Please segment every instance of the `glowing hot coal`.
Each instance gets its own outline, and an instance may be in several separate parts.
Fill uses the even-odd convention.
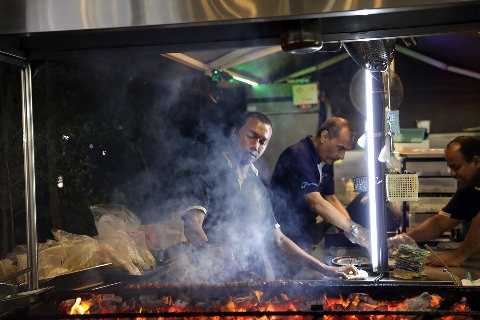
[[[411,315],[390,315],[368,314],[369,311],[381,312],[416,311],[434,311],[440,306],[442,299],[439,295],[425,293],[402,301],[378,301],[366,294],[352,294],[347,297],[331,298],[325,296],[317,298],[307,297],[291,299],[285,294],[280,294],[266,301],[261,300],[265,293],[258,290],[252,290],[249,295],[236,297],[232,296],[222,300],[213,300],[206,302],[197,302],[175,299],[171,296],[158,296],[154,294],[146,294],[125,300],[121,297],[113,294],[92,294],[88,297],[65,300],[59,306],[59,311],[72,315],[131,313],[146,315],[167,313],[170,317],[175,317],[174,313],[193,313],[194,316],[185,317],[192,320],[203,319],[218,319],[218,315],[210,316],[205,316],[206,313],[213,314],[239,313],[238,317],[226,316],[233,319],[239,317],[243,320],[274,319],[285,319],[290,320],[311,319],[312,315],[301,314],[301,310],[309,310],[314,302],[320,302],[321,311],[316,318],[321,318],[325,320],[350,319],[395,319],[400,320],[413,319]],[[455,311],[469,311],[465,298],[461,300],[454,304],[450,310]],[[278,311],[278,315],[264,316],[260,314],[252,315],[241,315],[249,312],[269,313]],[[447,320],[459,319],[449,316],[443,316],[436,319]],[[345,315],[332,314],[332,311],[345,312]],[[355,311],[364,315],[367,311],[367,316],[355,315]],[[281,312],[291,312],[287,315],[282,315]],[[137,316],[136,319],[142,319]]]
[[[82,303],[82,299],[78,297],[78,298],[75,299],[75,301],[74,305],[70,308],[70,312],[67,314],[74,315],[81,315],[85,314],[92,305],[89,301],[83,301]]]

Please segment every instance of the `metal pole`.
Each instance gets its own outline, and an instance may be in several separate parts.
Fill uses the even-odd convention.
[[[388,274],[388,253],[386,247],[386,227],[385,208],[386,204],[385,177],[385,167],[383,163],[378,160],[378,156],[384,146],[385,138],[385,105],[386,107],[384,85],[382,73],[378,72],[373,72],[372,92],[373,108],[373,120],[372,127],[373,137],[373,148],[375,157],[377,157],[374,167],[376,178],[377,176],[380,182],[375,184],[376,200],[375,204],[377,216],[377,241],[379,257],[379,272],[383,272]]]
[[[385,229],[385,205],[384,176],[384,165],[377,159],[384,144],[384,121],[385,109],[384,94],[382,76],[380,72],[375,72],[365,71],[365,80],[366,86],[365,90],[366,98],[366,124],[367,140],[366,147],[368,166],[369,202],[370,216],[371,246],[372,270],[382,275],[388,271],[388,262],[384,253],[386,241]]]
[[[22,103],[22,116],[23,138],[24,167],[25,183],[26,226],[27,239],[27,267],[31,268],[28,276],[29,290],[33,290],[38,289],[38,242],[37,235],[35,185],[34,145],[33,115],[32,98],[32,80],[30,63],[21,69]]]

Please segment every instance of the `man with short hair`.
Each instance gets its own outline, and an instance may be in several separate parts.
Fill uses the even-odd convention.
[[[416,246],[416,242],[427,241],[437,238],[445,232],[455,227],[464,222],[471,222],[470,228],[463,241],[458,248],[450,253],[440,255],[440,257],[448,266],[458,266],[480,249],[480,208],[480,139],[472,136],[459,136],[448,143],[445,152],[445,157],[447,165],[450,169],[450,175],[458,181],[459,188],[453,197],[439,213],[425,221],[416,227],[409,230],[405,233],[389,238],[387,242],[390,251],[394,250],[402,243]],[[441,266],[441,262],[432,257],[431,265]]]
[[[315,136],[310,135],[284,150],[279,157],[275,166],[271,180],[271,199],[274,212],[276,218],[282,226],[285,234],[307,251],[311,251],[313,245],[320,241],[316,226],[318,220],[325,221],[343,230],[348,238],[353,242],[368,248],[370,242],[368,230],[353,221],[347,211],[335,195],[334,191],[333,170],[333,163],[338,160],[343,160],[346,151],[353,148],[354,140],[354,133],[348,120],[340,117],[332,117],[323,123]]]
[[[304,251],[291,240],[283,234],[273,214],[266,187],[259,178],[254,163],[265,151],[272,135],[272,124],[266,115],[256,112],[249,112],[238,119],[231,131],[229,139],[222,147],[223,151],[213,155],[213,160],[207,159],[203,162],[209,167],[193,179],[201,184],[197,184],[192,180],[193,193],[197,195],[193,197],[183,216],[185,224],[185,235],[188,241],[198,248],[202,248],[207,245],[228,247],[232,249],[233,256],[238,264],[246,269],[262,275],[268,280],[272,279],[270,260],[271,251],[279,252],[284,260],[294,260],[299,267],[306,266],[329,276],[344,277],[348,274],[357,274],[357,270],[353,266],[333,267],[325,264]]]

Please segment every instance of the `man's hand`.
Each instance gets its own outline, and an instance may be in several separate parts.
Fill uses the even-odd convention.
[[[398,249],[398,247],[402,244],[409,245],[414,247],[418,247],[417,243],[411,237],[404,233],[402,233],[387,239],[388,255],[392,255],[394,251]]]
[[[346,279],[350,276],[354,276],[358,274],[358,269],[353,265],[347,265],[339,267],[327,266],[326,266],[323,272],[325,276],[337,278],[340,277]]]
[[[205,214],[199,210],[192,210],[183,215],[184,225],[184,234],[188,242],[196,247],[205,244],[208,240],[206,235],[202,228],[204,218]]]

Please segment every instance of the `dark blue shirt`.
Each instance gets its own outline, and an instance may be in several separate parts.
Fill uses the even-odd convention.
[[[324,196],[334,194],[333,171],[333,165],[323,164],[321,159],[311,140],[311,136],[308,136],[297,143],[289,147],[282,152],[278,159],[272,175],[270,190],[270,195],[275,217],[285,234],[304,249],[311,250],[311,245],[318,241],[316,233],[316,213],[312,212],[308,206],[305,195],[312,192],[319,192]]]

